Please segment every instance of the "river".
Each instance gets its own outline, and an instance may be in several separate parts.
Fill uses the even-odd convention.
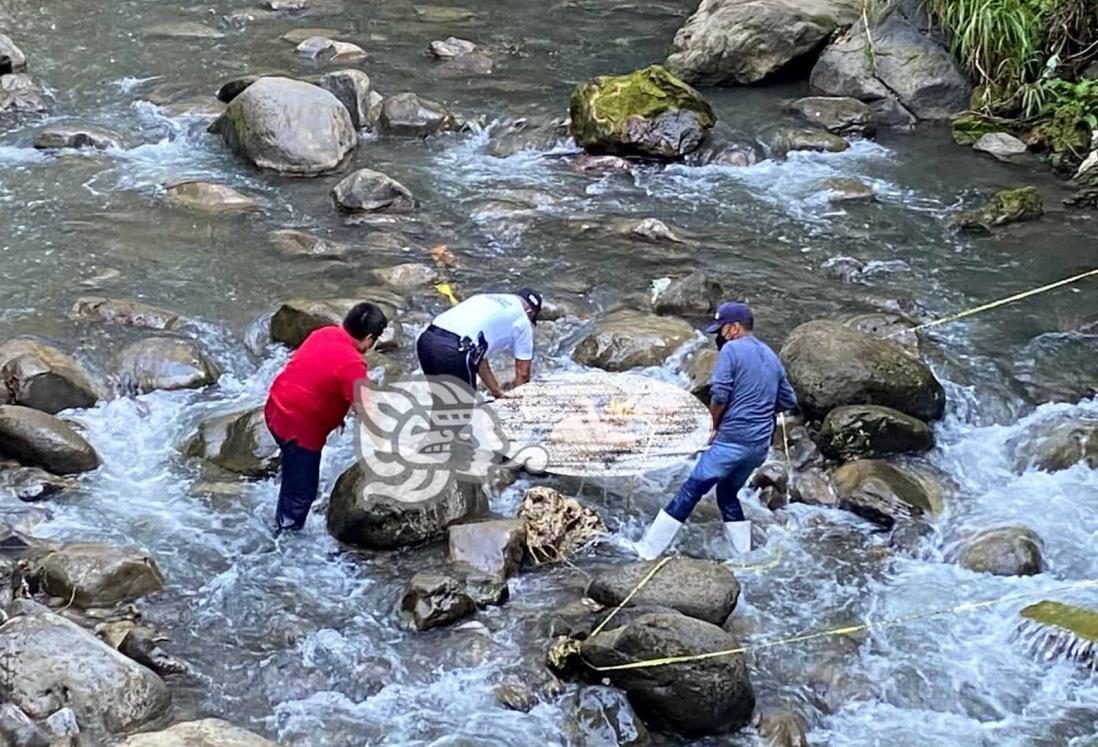
[[[1098,227],[1085,214],[1066,212],[1060,182],[1039,164],[1004,165],[953,144],[941,126],[882,136],[838,154],[801,154],[744,168],[669,166],[599,177],[573,171],[567,143],[502,159],[487,155],[483,129],[420,140],[371,139],[358,148],[354,163],[387,172],[411,188],[421,202],[409,251],[368,240],[375,229],[344,226],[327,195],[338,176],[291,181],[254,172],[205,132],[206,120],[168,116],[143,98],[152,91],[208,95],[229,77],[252,72],[317,73],[279,35],[301,26],[329,28],[366,48],[373,86],[387,95],[410,89],[485,124],[517,117],[560,117],[576,81],[660,61],[693,2],[570,0],[504,3],[464,0],[471,18],[442,20],[407,1],[317,0],[308,15],[246,18],[247,2],[192,5],[152,0],[99,3],[13,1],[13,36],[28,56],[30,71],[56,98],[49,121],[77,118],[117,129],[131,142],[128,149],[46,156],[30,147],[36,123],[0,132],[0,339],[27,332],[52,338],[106,377],[120,348],[141,331],[69,318],[74,298],[89,293],[142,299],[192,318],[182,333],[201,340],[225,373],[209,390],[114,399],[73,416],[105,462],[34,529],[40,535],[141,546],[157,558],[169,588],[141,605],[197,674],[172,683],[176,715],[215,714],[293,746],[571,744],[572,690],[523,714],[499,707],[491,691],[503,678],[541,670],[548,612],[580,595],[588,574],[627,558],[619,539],[634,537],[683,475],[683,468],[636,481],[608,480],[585,493],[615,533],[571,566],[529,572],[512,582],[512,602],[479,614],[482,625],[417,635],[399,630],[392,610],[409,575],[446,564],[440,546],[388,554],[345,552],[315,515],[300,537],[270,538],[276,483],[216,484],[177,445],[208,413],[260,402],[287,352],[255,341],[258,319],[286,297],[353,296],[375,284],[370,269],[427,258],[425,247],[445,242],[459,259],[454,279],[464,292],[527,283],[596,315],[614,304],[640,306],[656,278],[697,266],[756,307],[759,336],[775,346],[802,321],[895,307],[932,319],[1098,266]],[[851,515],[795,504],[781,526],[754,500],[747,511],[769,530],[764,558],[781,549],[778,567],[740,575],[745,590],[737,611],[749,641],[946,607],[965,601],[1051,588],[1098,575],[1098,474],[1081,464],[1059,473],[1015,472],[1006,442],[1049,413],[1098,416],[1098,334],[1094,280],[934,330],[925,348],[949,395],[947,417],[935,427],[939,446],[924,459],[957,483],[931,535],[900,551]],[[1039,663],[1012,640],[1019,602],[872,631],[857,639],[830,639],[772,649],[752,657],[752,678],[762,706],[796,708],[808,715],[813,746],[1092,745],[1098,730],[1098,683],[1064,662]],[[1020,522],[1044,538],[1047,572],[1029,579],[970,574],[950,561],[957,540],[976,529]],[[1045,219],[986,237],[959,236],[944,225],[948,213],[992,190],[1026,184],[1039,186],[1048,207]],[[720,136],[744,142],[789,119],[781,105],[807,88],[791,84],[705,92],[718,114]],[[165,205],[162,183],[187,176],[224,182],[261,199],[255,215],[206,216]],[[495,59],[491,76],[439,76],[425,45],[450,34],[474,39]],[[348,261],[284,257],[269,243],[268,231],[297,226],[363,248]],[[667,247],[627,241],[609,226],[627,216],[660,218],[694,242]],[[724,551],[712,510],[689,525],[684,550],[718,558]],[[820,192],[823,179],[856,176],[874,189],[874,202],[833,204]],[[583,326],[541,338],[540,370],[572,368],[569,356]],[[322,494],[354,457],[349,434],[325,452]],[[149,26],[182,21],[205,23],[219,38],[150,37]],[[480,208],[492,199],[532,196],[537,207],[501,215]],[[832,270],[843,256],[868,263],[853,283]],[[495,511],[514,512],[526,481],[494,500]],[[694,744],[756,744],[750,732]],[[443,300],[427,293],[414,301],[418,311],[438,311]],[[1094,605],[1092,590],[1056,597]],[[622,495],[635,491],[635,510],[624,510]],[[671,364],[650,374],[678,379]]]

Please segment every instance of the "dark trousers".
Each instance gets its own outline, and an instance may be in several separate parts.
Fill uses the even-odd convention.
[[[704,495],[715,486],[718,504],[724,522],[737,522],[745,519],[738,493],[752,473],[766,460],[769,444],[749,446],[715,441],[700,456],[691,474],[665,509],[667,513],[680,522],[684,522]]]
[[[299,530],[303,528],[311,508],[317,496],[319,484],[319,475],[322,452],[301,448],[294,439],[285,440],[272,433],[281,450],[281,482],[275,520],[277,528],[281,530]]]
[[[417,354],[423,373],[428,376],[451,376],[466,383],[475,392],[479,365],[488,345],[482,336],[476,345],[468,338],[460,338],[452,333],[431,325],[420,336],[417,342]]]

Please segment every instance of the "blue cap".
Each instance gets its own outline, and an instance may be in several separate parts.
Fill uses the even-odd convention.
[[[741,303],[732,301],[728,301],[720,304],[714,317],[715,321],[706,327],[706,332],[713,333],[719,331],[722,326],[726,324],[747,322],[753,320],[753,313],[751,309],[748,305]]]

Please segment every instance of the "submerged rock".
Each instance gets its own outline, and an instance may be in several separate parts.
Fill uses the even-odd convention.
[[[71,123],[51,125],[36,133],[32,145],[37,149],[43,150],[91,148],[101,150],[124,147],[123,139],[120,134],[112,130],[94,125]]]
[[[353,69],[333,71],[321,77],[318,82],[319,86],[333,94],[346,108],[351,117],[353,126],[357,129],[361,129],[369,125],[372,89],[370,77],[364,71]]]
[[[854,134],[871,137],[876,132],[878,121],[876,112],[869,106],[860,100],[849,97],[829,97],[813,96],[796,100],[790,104],[790,109],[815,126],[823,128],[833,133],[844,135]]]
[[[688,616],[720,626],[724,624],[736,607],[740,591],[739,584],[729,570],[715,561],[678,557],[667,563],[629,602],[629,606],[652,606],[669,608]],[[655,561],[630,563],[606,572],[592,580],[586,591],[586,596],[607,607],[619,606],[656,565]]]
[[[472,598],[465,592],[462,584],[452,577],[438,574],[418,573],[409,582],[400,601],[401,618],[406,625],[420,631],[449,625],[475,613],[477,608]]]
[[[981,232],[990,232],[991,228],[1012,223],[1034,220],[1044,215],[1043,200],[1035,187],[1024,187],[996,192],[984,207],[974,210],[958,213],[950,223],[955,227],[965,230]]]
[[[870,186],[858,179],[846,177],[831,177],[822,184],[829,193],[828,197],[831,202],[853,202],[870,201],[875,198],[875,192]],[[859,266],[855,273],[859,273],[864,270],[864,266]]]
[[[655,244],[662,243],[687,243],[678,236],[667,224],[657,218],[646,218],[635,222],[628,223],[622,227],[621,232],[625,236]]]
[[[807,736],[808,726],[804,717],[789,711],[767,711],[756,713],[752,723],[761,739],[767,747],[809,747]]]
[[[1027,576],[1040,574],[1044,568],[1042,553],[1044,544],[1034,531],[1026,527],[1001,527],[981,532],[965,541],[961,550],[960,564],[968,570],[978,573],[988,573],[999,576]]]
[[[448,556],[451,561],[467,564],[480,571],[506,579],[517,573],[525,553],[526,532],[523,521],[512,519],[500,519],[453,525],[448,529]]]
[[[202,39],[217,39],[223,37],[222,33],[202,23],[194,21],[183,21],[179,22],[166,22],[147,27],[144,32],[146,36],[157,38]]]
[[[925,422],[888,407],[869,405],[854,405],[834,408],[825,417],[820,429],[819,440],[820,449],[831,458],[847,460],[864,457],[878,457],[891,454],[927,451],[934,447],[934,435]]]
[[[212,130],[220,133],[230,147],[258,167],[293,176],[313,176],[335,170],[356,145],[357,137],[350,115],[343,103],[329,92],[317,86],[283,77],[265,77],[255,82],[229,104],[223,117],[213,124]]]
[[[103,321],[136,327],[142,327],[159,330],[171,330],[178,326],[184,319],[176,312],[146,304],[139,301],[98,296],[85,296],[77,299],[72,309],[72,314],[80,318]]]
[[[945,391],[928,367],[906,353],[904,349],[894,342],[878,339],[833,321],[820,320],[806,323],[793,330],[782,347],[780,355],[792,385],[797,393],[800,407],[811,418],[821,418],[834,408],[845,405],[879,405],[892,408],[924,420],[939,419],[944,413]]]
[[[447,130],[457,129],[457,121],[453,114],[440,103],[407,92],[385,98],[381,104],[378,120],[378,130],[385,135],[411,137],[426,137]]]
[[[416,200],[409,189],[386,174],[367,168],[363,168],[355,171],[336,184],[331,193],[335,204],[343,210],[352,213],[375,212],[412,212],[417,206]]]
[[[373,273],[381,282],[403,291],[411,291],[424,288],[436,282],[439,278],[437,270],[431,266],[416,262],[410,262],[391,267],[374,269]]]
[[[498,158],[505,158],[529,150],[541,152],[551,150],[569,137],[569,121],[565,119],[524,118],[524,117],[492,126],[489,131],[489,139],[486,150],[489,155]]]
[[[917,477],[889,463],[873,460],[857,460],[846,464],[834,471],[831,477],[840,507],[890,530],[897,523],[938,513],[941,509]]]
[[[327,513],[327,530],[342,542],[368,549],[389,550],[423,543],[443,537],[448,527],[486,513],[486,499],[479,485],[453,480],[438,493],[422,499],[416,492],[421,487],[408,469],[387,477],[369,473],[363,465],[355,465],[342,474],[333,488]]]
[[[44,719],[62,707],[71,708],[83,730],[92,733],[120,733],[142,725],[165,713],[170,703],[170,694],[164,683],[152,672],[115,651],[81,628],[57,615],[44,611],[14,617],[0,628],[0,658],[12,672],[18,672],[5,689],[6,698],[34,719]]]
[[[597,513],[573,498],[565,496],[552,488],[537,486],[526,491],[517,516],[523,523],[527,548],[535,563],[555,562],[568,558],[594,537],[609,531]]]
[[[293,229],[279,229],[268,234],[268,238],[279,252],[289,257],[308,257],[341,258],[348,254],[349,248],[346,244],[313,235],[304,231]]]
[[[197,95],[184,98],[164,105],[160,107],[162,115],[169,118],[179,118],[183,117],[205,119],[216,119],[226,112],[226,106],[214,96]]]
[[[673,279],[666,283],[655,282],[651,300],[654,311],[659,314],[706,316],[714,312],[723,295],[723,290],[719,283],[711,279],[698,269],[685,276]]]
[[[861,14],[861,5],[854,0],[786,0],[782,2],[766,2],[762,0],[703,0],[697,10],[675,36],[667,62],[670,69],[688,81],[708,85],[743,85],[761,82],[781,73],[790,67],[809,61],[835,32],[852,24]]]
[[[220,719],[210,718],[180,723],[162,731],[148,732],[132,736],[120,743],[119,747],[278,747],[276,743]]]
[[[186,180],[165,185],[168,203],[191,209],[214,213],[258,211],[260,207],[257,200],[225,185],[198,180]]]
[[[61,598],[83,608],[108,606],[135,599],[163,588],[164,579],[156,564],[148,555],[101,543],[77,543],[68,545],[48,554],[38,563],[36,571],[43,589],[49,595]]]
[[[571,131],[577,143],[589,151],[667,159],[678,159],[699,147],[717,120],[711,108],[700,93],[674,76],[661,66],[656,65],[621,76],[602,76],[580,84],[573,92],[571,98]]]
[[[0,497],[10,497],[28,503],[41,501],[75,488],[77,484],[75,480],[57,476],[36,467],[16,467],[0,469]]]
[[[197,431],[184,446],[184,453],[190,456],[201,457],[223,469],[250,477],[261,477],[273,474],[277,471],[280,455],[279,447],[266,427],[263,406],[247,410],[216,416],[202,421]]]
[[[1007,133],[1001,132],[992,132],[982,135],[973,145],[973,150],[985,153],[1005,162],[1012,162],[1027,152],[1027,145],[1017,138]]]
[[[84,366],[69,355],[49,344],[26,336],[8,341],[0,346],[0,402],[6,401],[52,414],[68,409],[93,407],[100,397],[98,390]]]
[[[621,691],[608,687],[585,687],[576,692],[571,704],[572,716],[566,720],[566,732],[569,742],[577,747],[643,747],[652,741],[648,730],[633,709],[627,698]]]
[[[310,60],[338,63],[346,63],[360,61],[366,58],[366,52],[358,45],[348,42],[338,41],[322,36],[312,36],[299,43],[296,48],[298,55]]]
[[[660,365],[675,351],[694,337],[693,327],[679,319],[629,310],[620,310],[607,315],[576,348],[572,357],[578,363],[614,372],[626,371],[633,368]]]
[[[474,52],[478,48],[473,42],[455,37],[451,36],[444,40],[440,40],[432,41],[429,45],[429,51],[436,58],[442,60],[448,60],[464,56]]]
[[[48,111],[48,100],[42,91],[27,74],[20,73],[0,75],[0,115],[10,114],[15,115],[41,114]]]
[[[756,703],[743,654],[733,654],[689,663],[602,673],[613,685],[625,691],[638,714],[653,728],[692,737],[735,732],[749,723]],[[738,645],[736,639],[716,625],[675,613],[651,613],[640,616],[619,628],[601,633],[579,645],[583,660],[597,667],[612,666],[659,658],[695,655],[733,649]]]
[[[1057,472],[1081,463],[1092,469],[1098,469],[1098,419],[1092,417],[1058,416],[1043,421],[1035,425],[1027,432],[1011,438],[1007,443],[1007,451],[1013,455],[1015,471],[1020,474],[1030,468],[1048,472]]]
[[[25,407],[13,405],[0,406],[0,455],[12,458],[27,466],[40,467],[54,474],[63,475],[76,474],[93,470],[99,467],[100,461],[96,452],[88,442],[68,424],[47,413]]]
[[[215,383],[220,375],[220,371],[195,342],[181,338],[167,337],[151,337],[131,344],[121,352],[119,370],[124,388],[135,390],[142,393],[157,390],[171,390],[200,388]]]
[[[841,152],[849,149],[849,143],[843,138],[822,129],[804,128],[783,128],[774,133],[769,139],[768,145],[772,155],[779,158],[784,157],[792,151]]]

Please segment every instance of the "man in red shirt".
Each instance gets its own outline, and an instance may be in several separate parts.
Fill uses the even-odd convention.
[[[312,332],[272,383],[265,409],[266,425],[281,448],[281,484],[276,517],[277,529],[302,529],[317,494],[322,449],[330,432],[342,425],[354,400],[357,382],[366,378],[367,369],[363,354],[373,346],[387,325],[386,315],[377,305],[363,302],[353,307],[340,326],[327,326]]]

